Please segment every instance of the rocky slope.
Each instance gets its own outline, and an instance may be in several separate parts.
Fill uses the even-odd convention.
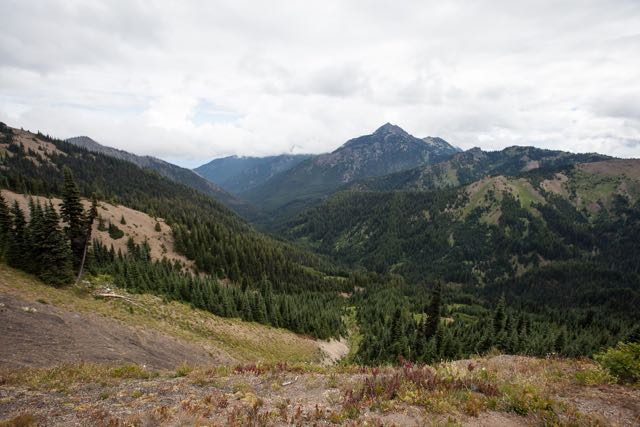
[[[45,369],[16,370],[2,373],[3,382],[0,388],[0,414],[14,425],[45,423],[49,425],[223,425],[232,426],[345,425],[406,426],[445,425],[481,426],[579,425],[636,426],[640,418],[640,390],[631,387],[615,385],[603,370],[592,362],[507,356],[497,356],[428,366],[365,368],[351,366],[324,368],[291,364],[246,364],[233,367],[184,365],[172,371],[157,371],[134,365],[110,367],[87,364]]]

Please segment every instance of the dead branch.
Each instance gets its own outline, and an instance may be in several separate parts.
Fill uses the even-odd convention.
[[[131,304],[139,307],[144,308],[141,304],[137,303],[129,298],[125,296],[113,293],[99,293],[94,295],[95,298],[110,298],[121,299]]]
[[[298,380],[298,376],[296,376],[294,380],[282,383],[282,386],[286,386],[290,385],[294,383]]]

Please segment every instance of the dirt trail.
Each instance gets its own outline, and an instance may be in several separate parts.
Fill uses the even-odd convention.
[[[157,368],[174,368],[183,362],[194,363],[229,363],[234,361],[231,357],[222,355],[212,356],[202,347],[170,337],[156,331],[132,327],[118,321],[95,315],[80,314],[63,310],[46,304],[29,302],[23,299],[7,294],[0,294],[0,367],[13,368],[24,366],[42,367],[65,362],[78,362],[82,361],[106,363],[119,363],[130,362]]]

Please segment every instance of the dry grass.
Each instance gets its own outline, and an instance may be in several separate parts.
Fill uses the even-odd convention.
[[[10,388],[16,398],[9,402],[0,400],[0,412],[4,410],[12,420],[24,414],[37,419],[45,414],[55,414],[55,422],[63,424],[70,420],[86,424],[139,425],[324,425],[335,424],[358,425],[497,425],[632,425],[640,414],[632,410],[640,404],[640,391],[599,381],[592,387],[580,379],[583,373],[597,372],[597,366],[586,360],[544,359],[509,356],[497,356],[430,366],[406,364],[400,367],[365,368],[354,366],[321,367],[316,365],[275,363],[251,363],[234,366],[180,366],[177,371],[157,372],[130,366],[108,367],[84,364],[75,367],[70,365],[44,370],[21,370],[5,378],[4,388]],[[30,397],[43,402],[35,412],[29,411]],[[63,395],[52,393],[53,389],[65,390]],[[74,402],[70,408],[64,402]]]
[[[79,363],[75,364],[65,364],[49,368],[26,368],[15,370],[6,370],[0,373],[0,383],[10,385],[21,385],[40,390],[64,390],[76,384],[94,382],[104,385],[115,384],[120,380],[127,379],[147,379],[159,376],[159,371],[150,370],[140,365],[128,364],[113,366],[91,363]]]

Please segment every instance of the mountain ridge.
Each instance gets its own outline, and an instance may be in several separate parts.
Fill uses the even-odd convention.
[[[143,155],[139,155],[123,150],[103,145],[88,136],[77,136],[65,140],[66,142],[89,151],[99,153],[133,163],[142,168],[150,169],[174,181],[188,186],[204,193],[216,199],[245,217],[252,215],[253,209],[245,202],[232,195],[214,183],[202,177],[193,171],[189,169],[178,166],[153,156]]]
[[[387,123],[370,134],[350,139],[330,153],[319,155],[304,161],[291,169],[276,175],[261,185],[241,195],[249,201],[264,208],[267,212],[279,212],[278,214],[297,212],[316,203],[339,188],[357,179],[374,176],[381,176],[429,163],[434,163],[445,159],[458,151],[444,140],[446,146],[440,147],[413,136],[398,126]]]
[[[468,150],[455,153],[448,159],[442,162],[420,166],[380,177],[373,177],[353,182],[349,188],[356,190],[379,191],[410,190],[431,190],[458,186],[468,184],[487,175],[505,174],[512,177],[530,170],[556,168],[573,165],[579,163],[610,160],[612,157],[596,153],[573,153],[557,150],[550,150],[529,146],[511,146],[501,150],[491,151],[485,151],[478,147],[474,147]]]

